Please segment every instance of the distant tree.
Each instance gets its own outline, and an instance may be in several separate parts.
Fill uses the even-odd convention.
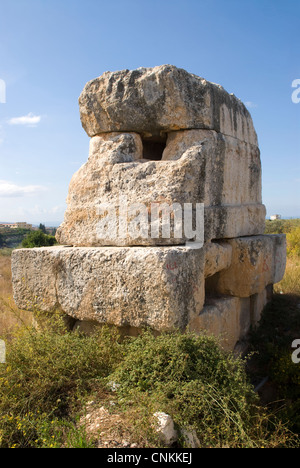
[[[265,234],[279,234],[283,233],[287,234],[292,232],[292,231],[298,227],[300,227],[300,219],[294,218],[296,219],[284,219],[276,220],[270,221],[272,220],[266,220]]]
[[[271,234],[284,233],[285,221],[286,220],[276,220],[270,221],[272,220],[268,220],[266,221],[265,234]]]
[[[46,228],[44,224],[40,223],[39,228],[39,230],[46,234],[47,233]]]
[[[25,248],[31,248],[47,246],[52,246],[56,244],[56,240],[54,236],[51,236],[46,234],[40,230],[32,232],[22,241],[22,247]]]

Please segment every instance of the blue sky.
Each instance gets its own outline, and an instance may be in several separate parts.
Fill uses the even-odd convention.
[[[258,134],[263,170],[263,198],[268,215],[279,213],[286,217],[300,216],[300,103],[292,103],[292,82],[300,77],[300,4],[299,0],[93,0],[0,0],[0,79],[6,83],[6,103],[0,103],[0,221],[23,221],[56,225],[62,222],[69,182],[74,172],[88,159],[89,139],[80,125],[78,98],[86,82],[107,71],[172,64],[219,84],[246,103],[251,113]]]

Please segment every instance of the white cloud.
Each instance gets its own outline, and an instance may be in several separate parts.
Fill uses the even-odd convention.
[[[33,127],[38,126],[36,125],[40,123],[42,117],[41,116],[37,116],[32,113],[27,114],[29,115],[18,117],[12,118],[7,122],[11,125],[20,125]]]
[[[251,108],[256,108],[257,106],[258,105],[250,101],[246,101],[245,103],[246,107]]]
[[[25,220],[33,224],[39,224],[40,222],[47,223],[47,225],[57,224],[55,225],[61,224],[64,218],[64,214],[66,206],[52,206],[45,207],[38,204],[31,204],[31,200],[29,200],[30,204],[23,199],[22,200],[22,207],[19,202],[17,207],[15,202],[12,198],[10,205],[8,198],[6,207],[3,207],[0,203],[0,219],[13,222]]]
[[[49,208],[41,207],[40,205],[36,205],[34,206],[29,208],[25,210],[24,209],[24,213],[35,216],[53,215],[60,214],[64,214],[65,208],[64,206],[56,206]]]
[[[22,197],[28,195],[33,195],[41,192],[46,190],[46,188],[42,186],[34,185],[20,186],[8,181],[2,180],[0,180],[0,197]]]

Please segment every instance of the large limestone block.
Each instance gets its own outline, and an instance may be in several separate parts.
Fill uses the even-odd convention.
[[[273,285],[268,285],[262,292],[255,294],[250,298],[251,316],[251,323],[253,327],[256,327],[261,319],[262,313],[264,309],[267,304],[271,299],[272,293],[270,296],[270,289],[272,290]]]
[[[183,247],[170,247],[84,248],[51,247],[35,249],[22,249],[14,251],[12,257],[12,265],[14,296],[17,305],[22,309],[48,311],[59,309],[75,319],[115,325],[121,327],[130,327],[139,328],[147,326],[157,331],[170,330],[177,328],[184,329],[191,320],[201,311],[204,301],[204,249],[195,250]]]
[[[210,242],[205,244],[204,248],[205,252],[205,265],[204,274],[205,278],[209,277],[224,269],[226,269],[230,266],[232,259],[232,247],[225,243]]]
[[[204,223],[205,229],[205,240],[233,238],[244,236],[254,236],[264,234],[265,226],[266,207],[262,204],[248,204],[244,205],[212,206],[205,207],[205,219]]]
[[[172,231],[168,237],[162,232],[153,237],[150,226],[152,205],[160,209],[164,203],[170,207],[178,203],[183,215],[184,203],[204,204],[205,208],[204,236],[206,240],[264,233],[265,208],[261,203],[260,159],[259,153],[248,151],[251,145],[240,143],[244,150],[236,148],[237,140],[232,138],[226,140],[215,132],[204,130],[197,131],[177,132],[170,140],[171,149],[169,155],[174,153],[174,158],[157,161],[145,161],[142,157],[142,142],[140,136],[134,133],[121,134],[111,133],[92,138],[89,159],[73,177],[70,184],[64,223],[57,231],[58,243],[79,246],[92,246],[115,245],[119,246],[140,245],[165,245],[184,244],[190,237],[182,230],[182,235],[177,235]],[[104,233],[99,231],[99,223],[104,216],[103,206],[116,214],[118,219],[112,222],[113,227],[120,222],[120,213],[126,216],[127,224],[135,218],[134,210],[141,203],[146,211],[147,225],[140,234],[132,236],[130,233],[111,229]],[[128,214],[127,206],[133,208],[133,212]],[[170,223],[174,226],[174,214]]]
[[[242,299],[237,297],[231,297],[209,297],[202,311],[189,323],[188,328],[191,332],[198,334],[206,333],[214,335],[219,339],[222,346],[227,350],[232,351],[239,340],[244,338],[247,334],[250,328],[250,298],[246,298]]]
[[[206,285],[209,290],[215,293],[223,294],[241,297],[248,297],[263,292],[268,285],[277,283],[283,278],[286,264],[286,238],[284,234],[270,235],[246,237],[224,240],[227,243],[232,247],[232,261],[230,267],[207,279]]]
[[[79,99],[81,122],[88,135],[92,137],[104,132],[126,132],[131,131],[140,133],[146,136],[159,134],[182,129],[199,128],[212,129],[250,143],[257,145],[257,138],[249,112],[239,99],[228,93],[219,85],[211,83],[202,78],[170,65],[163,65],[152,68],[140,68],[136,70],[125,70],[113,72],[106,72],[101,76],[87,83]]]
[[[209,143],[208,157],[205,160],[205,180],[201,181],[205,184],[205,205],[228,204],[237,204],[258,203],[262,203],[261,176],[261,169],[260,152],[258,147],[229,136],[214,131],[204,130],[186,130],[169,133],[162,159],[163,160],[177,160],[190,148],[194,146],[200,146],[205,142]]]
[[[95,246],[110,245],[125,246],[132,245],[181,244],[185,243],[184,228],[181,236],[175,238],[173,229],[168,237],[159,232],[157,237],[152,236],[149,213],[154,212],[153,204],[158,208],[164,203],[170,207],[176,202],[183,211],[184,203],[202,203],[201,193],[197,200],[199,192],[198,184],[203,156],[197,148],[192,154],[188,152],[178,161],[166,162],[159,164],[155,161],[112,164],[106,164],[101,157],[91,154],[88,161],[73,177],[70,184],[64,223],[58,228],[57,237],[60,244],[69,244],[79,246]],[[144,215],[145,225],[131,232],[130,227],[143,222],[139,214]],[[120,224],[126,219],[126,230],[121,229]],[[105,220],[109,224],[105,230]],[[168,219],[171,225],[172,221],[169,215]],[[117,230],[114,229],[116,222]]]
[[[89,157],[92,159],[100,159],[103,164],[114,164],[132,162],[143,158],[143,146],[141,138],[137,133],[109,133],[108,134],[104,134],[95,137],[90,140],[90,146]]]

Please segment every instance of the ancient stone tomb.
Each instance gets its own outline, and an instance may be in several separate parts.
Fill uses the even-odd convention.
[[[65,219],[57,233],[58,246],[53,248],[25,249],[14,251],[12,261],[14,296],[19,308],[47,311],[60,309],[83,329],[93,323],[116,325],[131,335],[148,326],[159,332],[177,328],[201,333],[203,329],[220,336],[225,347],[231,350],[245,338],[251,325],[255,325],[272,292],[272,285],[282,279],[285,270],[286,244],[285,235],[264,235],[265,210],[261,196],[261,165],[257,137],[250,114],[242,102],[219,86],[173,66],[168,65],[152,68],[141,68],[131,71],[107,72],[86,85],[79,99],[81,122],[90,139],[89,159],[73,177],[70,184]],[[183,222],[188,219],[192,222],[188,230]]]

